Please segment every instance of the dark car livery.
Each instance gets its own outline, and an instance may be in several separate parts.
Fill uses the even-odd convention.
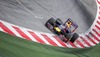
[[[78,27],[78,25],[69,18],[63,23],[61,19],[57,18],[59,19],[50,18],[46,23],[45,26],[49,29],[54,33],[58,35],[58,36],[62,41],[67,42],[69,41],[73,43],[74,41],[75,43],[75,40],[80,36],[76,33],[75,32],[75,31]]]

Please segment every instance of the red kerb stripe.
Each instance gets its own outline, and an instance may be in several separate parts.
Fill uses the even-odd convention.
[[[100,21],[100,16],[98,18]],[[99,13],[100,15],[100,12]]]
[[[100,30],[100,27],[97,25],[94,26],[99,30]]]
[[[86,47],[78,40],[75,41],[83,48]]]
[[[99,13],[100,15],[100,12],[98,12]],[[99,8],[100,10],[100,7]],[[98,18],[99,18],[99,17],[98,16]]]
[[[71,42],[68,43],[74,48],[78,47],[77,46]],[[59,39],[59,40],[61,39],[57,38],[55,39]]]
[[[62,46],[67,47],[64,42],[61,41],[57,36],[53,36]]]
[[[0,21],[0,27],[6,32],[12,35],[15,35],[13,32],[2,23]]]
[[[100,26],[100,22],[98,21],[97,22]]]
[[[54,46],[59,46],[57,44],[46,35],[45,34],[41,34],[48,42]]]
[[[99,0],[96,1],[100,4]]]
[[[25,33],[21,31],[18,27],[12,26],[22,37],[28,39],[26,40],[31,40]]]
[[[100,38],[100,33],[98,33],[95,29],[91,29],[97,34]]]
[[[43,44],[45,44],[45,42],[38,36],[33,32],[32,31],[28,31],[37,41]]]
[[[77,46],[71,42],[68,43],[75,48],[77,48]]]
[[[84,40],[84,41],[88,46],[92,46],[91,45],[88,41],[89,40],[87,40],[81,36],[80,38]]]
[[[71,42],[68,43],[74,48],[78,47],[77,46]],[[57,40],[59,39],[62,43],[62,41],[60,39],[55,36]]]
[[[98,41],[100,41],[92,32],[88,32]]]
[[[95,40],[93,40],[87,35],[86,34],[87,39],[88,37],[89,39],[92,43],[97,44],[97,43],[93,41]]]

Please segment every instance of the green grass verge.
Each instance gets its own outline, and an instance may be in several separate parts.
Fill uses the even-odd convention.
[[[97,45],[97,46],[89,48],[81,49],[74,49],[70,48],[56,47],[51,46],[47,45],[41,45],[41,44],[30,41],[25,40],[18,37],[13,36],[2,32],[0,32],[0,57],[100,57],[100,44]]]

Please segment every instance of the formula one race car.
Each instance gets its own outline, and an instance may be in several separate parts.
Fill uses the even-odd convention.
[[[75,43],[75,41],[79,36],[76,32],[75,34],[75,30],[78,28],[78,25],[69,18],[68,21],[67,19],[65,23],[63,23],[61,19],[58,18],[58,19],[51,18],[46,22],[45,26],[49,29],[54,33],[57,34],[60,39],[65,42],[65,43],[69,41],[73,43],[74,41]]]

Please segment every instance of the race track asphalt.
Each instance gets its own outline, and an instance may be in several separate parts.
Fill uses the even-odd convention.
[[[95,0],[0,0],[0,20],[2,20],[13,24],[27,28],[38,31],[51,33],[44,25],[47,20],[52,17],[56,18],[60,18],[64,21],[69,18],[70,18],[76,22],[79,26],[78,30],[77,28],[77,33],[83,33],[88,30],[91,25],[93,22],[95,18],[97,9]]]

